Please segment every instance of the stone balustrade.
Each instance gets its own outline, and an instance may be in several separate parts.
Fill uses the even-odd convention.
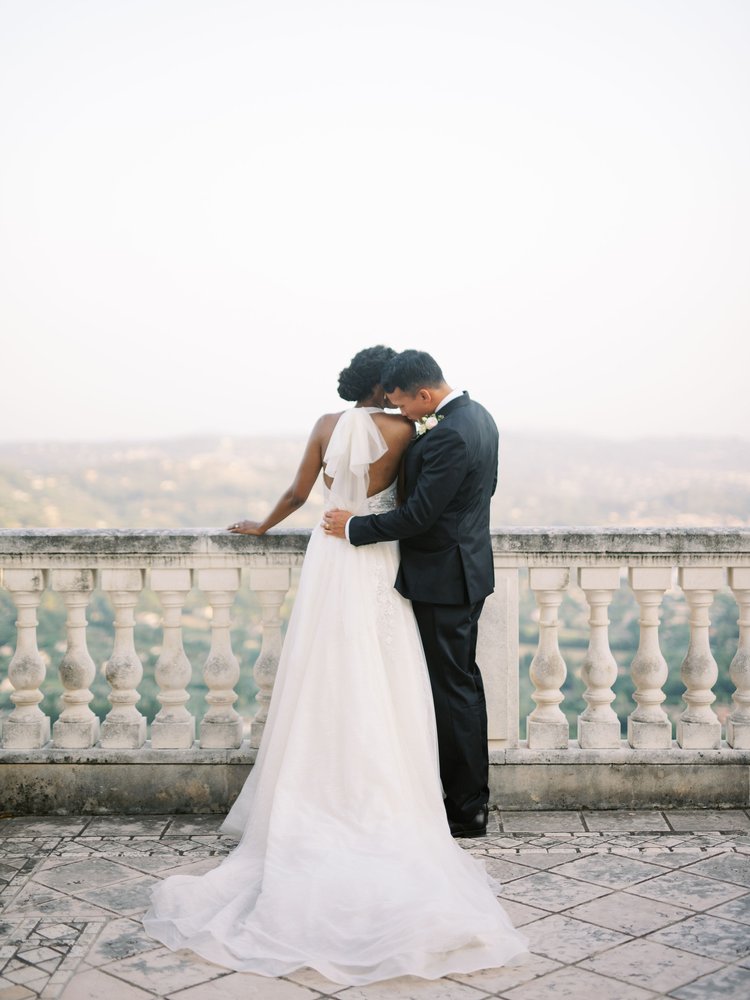
[[[291,585],[293,569],[303,563],[308,531],[273,532],[260,539],[221,531],[188,529],[171,531],[0,530],[1,581],[17,608],[17,640],[8,668],[13,707],[1,725],[0,764],[7,808],[43,811],[71,807],[92,811],[180,809],[195,811],[225,808],[247,773],[260,744],[282,644],[280,610]],[[487,688],[493,800],[506,808],[595,807],[704,804],[748,805],[750,788],[750,529],[591,529],[557,528],[492,532],[497,584],[481,618],[478,657]],[[235,708],[237,684],[247,665],[239,661],[231,642],[232,607],[244,577],[260,605],[262,644],[252,672],[258,688],[256,713],[246,740],[243,721]],[[585,702],[573,740],[562,708],[567,669],[558,640],[562,599],[572,585],[581,589],[588,605],[588,646],[579,676]],[[684,596],[691,634],[681,667],[685,706],[674,728],[663,708],[667,666],[659,644],[660,602],[676,582]],[[712,707],[718,672],[710,641],[711,607],[717,590],[730,587],[738,607],[739,641],[730,669],[734,704],[723,726]],[[622,586],[630,587],[640,610],[640,642],[628,669],[635,691],[627,719],[614,714],[619,669],[609,646],[609,608]],[[37,645],[37,611],[46,588],[60,594],[66,608],[65,649],[58,664],[62,711],[52,727],[42,708],[47,669]],[[144,669],[134,637],[138,600],[145,587],[157,596],[162,612],[162,643],[154,671],[160,708],[149,728],[137,705]],[[187,709],[192,668],[182,644],[182,610],[191,589],[201,590],[210,609],[210,650],[203,666],[205,704],[198,720]],[[86,609],[96,589],[106,593],[114,612],[111,654],[103,666],[111,708],[101,720],[90,709],[96,667],[88,651]],[[529,670],[534,706],[526,719],[519,719],[519,578],[526,574],[538,608],[538,645]]]

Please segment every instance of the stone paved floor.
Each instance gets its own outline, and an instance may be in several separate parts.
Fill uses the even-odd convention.
[[[487,839],[461,842],[468,851],[487,859],[488,868],[503,884],[501,897],[513,920],[529,936],[534,956],[525,966],[450,977],[434,982],[408,977],[362,987],[342,987],[307,969],[279,980],[231,972],[184,952],[172,953],[144,934],[139,923],[150,885],[173,871],[201,873],[216,865],[234,843],[216,834],[221,817],[181,816],[133,817],[24,817],[0,819],[0,1000],[154,1000],[311,1000],[325,995],[354,1000],[553,1000],[645,1000],[659,996],[687,1000],[750,997],[750,810],[702,810],[694,811],[493,813]]]

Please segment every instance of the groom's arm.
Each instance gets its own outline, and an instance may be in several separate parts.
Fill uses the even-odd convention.
[[[415,489],[402,506],[383,514],[352,517],[348,523],[348,538],[353,545],[369,544],[381,541],[403,539],[425,532],[435,523],[456,494],[464,481],[468,470],[468,456],[466,444],[460,434],[447,429],[434,439],[428,438],[419,446],[423,448],[422,463]]]

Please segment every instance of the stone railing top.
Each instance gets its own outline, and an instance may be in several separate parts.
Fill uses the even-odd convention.
[[[492,535],[495,564],[499,566],[564,566],[579,565],[640,566],[644,565],[750,567],[750,528],[690,528],[682,527],[624,528],[579,526],[562,526],[516,529],[512,530],[494,529]]]
[[[138,565],[261,565],[300,562],[310,537],[309,529],[273,530],[262,537],[236,535],[220,528],[147,529],[0,529],[0,566],[44,567],[58,565],[95,566],[119,564]],[[562,527],[492,528],[493,551],[498,565],[523,565],[607,563],[614,564],[641,563],[750,566],[750,528],[694,528],[676,527],[631,528],[560,526]]]

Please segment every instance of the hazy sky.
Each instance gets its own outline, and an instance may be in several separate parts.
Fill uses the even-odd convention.
[[[304,433],[321,411],[338,408],[336,375],[358,349],[380,342],[432,351],[453,386],[465,388],[491,408],[501,427],[610,435],[750,433],[750,4],[742,0],[126,0],[0,0],[0,314],[2,357],[0,438],[11,439],[159,437],[199,432]]]

